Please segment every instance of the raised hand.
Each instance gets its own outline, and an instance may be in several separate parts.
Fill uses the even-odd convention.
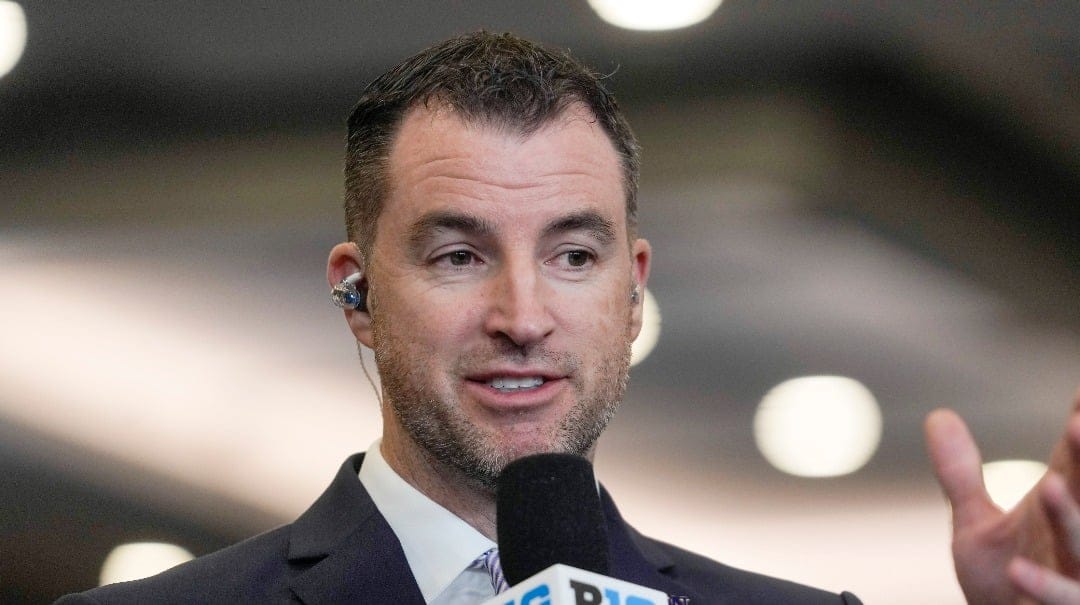
[[[1048,568],[1040,566],[1028,559],[1017,557],[1009,563],[1008,574],[1013,583],[1021,593],[1044,605],[1073,605],[1080,604],[1080,582],[1060,574]],[[1069,550],[1068,557],[1074,560],[1080,557],[1080,508],[1070,495],[1063,479],[1055,473],[1051,473],[1044,479],[1040,494],[1052,524],[1059,528],[1066,541]]]
[[[1080,507],[1077,502],[1080,491],[1080,396],[1079,392],[1063,436],[1053,453],[1048,474],[1012,511],[1003,512],[991,501],[983,483],[979,450],[964,422],[951,410],[936,410],[926,420],[927,445],[936,474],[952,506],[953,524],[952,547],[957,576],[968,602],[973,605],[1011,605],[1038,603],[1045,605],[1080,605]]]

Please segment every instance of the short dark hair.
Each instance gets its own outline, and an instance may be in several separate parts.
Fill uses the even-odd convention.
[[[627,222],[630,235],[636,233],[636,202],[640,161],[638,143],[611,93],[603,86],[598,75],[563,52],[556,52],[508,33],[496,34],[482,31],[453,38],[418,53],[374,80],[365,90],[349,117],[345,167],[345,219],[348,240],[355,242],[366,256],[370,251],[387,188],[387,162],[395,136],[406,113],[414,106],[433,102],[453,108],[464,119],[515,131],[523,135],[530,135],[561,115],[571,105],[579,103],[588,108],[610,139],[619,156],[623,170]]]

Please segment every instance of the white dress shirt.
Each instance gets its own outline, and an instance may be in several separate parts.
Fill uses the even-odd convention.
[[[488,573],[482,567],[471,567],[476,558],[497,545],[457,516],[432,500],[406,482],[387,463],[380,453],[381,440],[377,440],[366,452],[359,473],[359,479],[399,540],[410,568],[426,603],[430,605],[465,605],[482,603],[495,595]]]

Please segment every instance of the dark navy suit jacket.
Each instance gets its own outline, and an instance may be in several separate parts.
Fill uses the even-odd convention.
[[[347,459],[328,489],[294,522],[143,580],[109,585],[62,598],[57,605],[167,604],[271,604],[275,603],[392,605],[425,605],[397,538],[356,477],[364,454],[357,454]],[[838,595],[731,568],[673,546],[644,537],[624,522],[609,496],[603,489],[601,495],[609,531],[611,576],[673,595],[690,596],[692,605],[854,605],[861,603],[851,594]]]

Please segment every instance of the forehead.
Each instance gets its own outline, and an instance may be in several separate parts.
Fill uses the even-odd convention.
[[[458,206],[468,206],[468,211],[518,217],[586,208],[609,217],[615,224],[625,229],[625,196],[620,162],[614,146],[588,110],[580,106],[571,107],[533,133],[527,134],[487,124],[463,121],[452,109],[417,107],[406,114],[391,150],[387,168],[389,186],[379,221],[380,232],[384,223],[405,221],[431,211],[453,210]]]

